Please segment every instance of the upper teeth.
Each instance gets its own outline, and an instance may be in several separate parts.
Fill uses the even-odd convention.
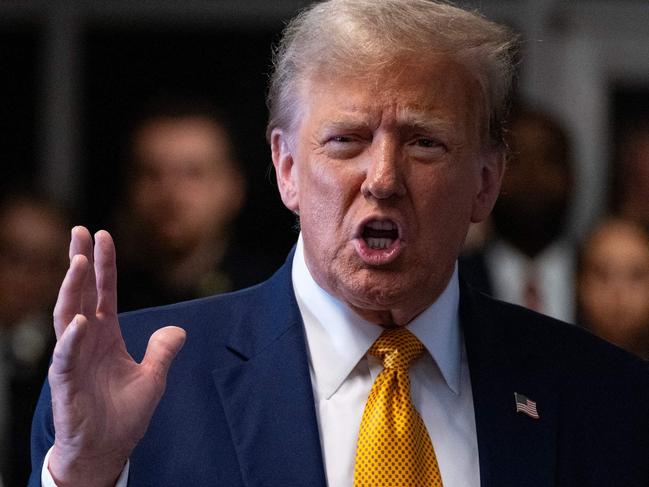
[[[383,221],[373,220],[374,221],[370,221],[367,225],[368,227],[377,230],[395,230],[397,229],[396,225],[392,222],[387,220]]]

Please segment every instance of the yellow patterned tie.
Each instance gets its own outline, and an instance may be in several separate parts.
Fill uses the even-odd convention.
[[[411,402],[408,369],[411,362],[422,354],[424,347],[414,335],[405,328],[385,330],[368,352],[382,359],[384,368],[375,381],[368,397],[361,424],[355,462],[354,486],[416,487],[414,486],[442,487],[441,475],[432,443],[422,419]]]

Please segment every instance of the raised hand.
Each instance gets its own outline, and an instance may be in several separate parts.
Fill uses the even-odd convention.
[[[184,343],[186,333],[181,328],[170,326],[156,331],[150,339],[143,361],[138,365],[127,352],[119,327],[117,316],[115,250],[111,236],[105,230],[96,233],[94,249],[91,235],[85,227],[74,227],[70,247],[70,266],[61,286],[54,314],[54,324],[57,340],[49,373],[55,431],[55,441],[49,461],[49,470],[58,486],[113,486],[131,452],[145,432],[151,417],[164,391],[167,372],[172,361]]]

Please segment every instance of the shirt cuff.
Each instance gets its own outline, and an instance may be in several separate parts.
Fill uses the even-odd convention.
[[[41,487],[58,487],[54,481],[50,473],[48,468],[50,455],[53,448],[50,448],[45,457],[43,464],[41,475]],[[130,464],[128,459],[114,487],[127,487],[127,483]]]

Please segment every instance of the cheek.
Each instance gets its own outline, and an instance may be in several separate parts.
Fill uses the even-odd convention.
[[[622,297],[629,308],[637,313],[645,315],[646,319],[649,320],[649,282],[647,282],[646,278],[641,280],[635,279],[633,275],[631,275],[626,278],[625,286],[621,291]]]
[[[303,176],[300,182],[300,215],[302,219],[311,218],[315,223],[319,221],[323,224],[336,225],[341,224],[347,212],[355,200],[361,196],[360,189],[362,181],[362,174],[350,165],[336,164],[324,164],[315,164],[307,171],[302,172]]]
[[[465,234],[470,223],[474,196],[471,185],[464,175],[448,172],[434,177],[420,178],[416,189],[411,192],[414,199],[414,206],[418,208],[418,221],[426,225],[429,239],[439,240],[442,232],[447,234],[449,238],[457,238],[458,234]]]
[[[150,185],[144,184],[138,184],[133,189],[131,197],[131,202],[134,210],[141,214],[148,214],[151,208],[155,206],[155,204],[159,197],[155,195],[157,191],[153,191]]]
[[[590,315],[599,315],[604,313],[612,307],[610,290],[606,284],[598,282],[588,281],[581,285],[580,300],[585,311]]]
[[[164,204],[169,201],[173,201],[175,195],[180,192],[189,192],[182,181],[178,181],[178,183],[172,186],[149,179],[144,179],[136,183],[133,187],[131,192],[131,196],[134,206],[145,211],[155,211],[158,206]]]

